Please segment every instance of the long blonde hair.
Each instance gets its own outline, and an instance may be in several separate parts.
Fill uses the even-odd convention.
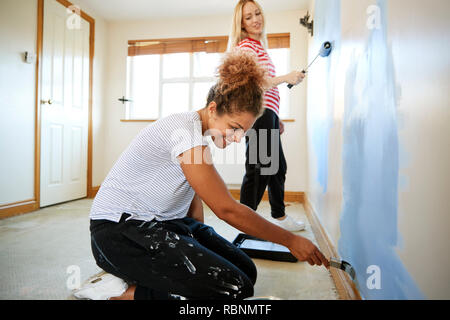
[[[236,46],[239,42],[249,36],[242,26],[242,13],[244,5],[249,2],[253,2],[257,7],[260,11],[263,19],[263,28],[261,36],[261,42],[264,48],[267,48],[267,38],[265,30],[265,19],[263,11],[261,6],[254,0],[240,0],[235,7],[231,25],[231,29],[228,42],[228,50],[230,50]]]

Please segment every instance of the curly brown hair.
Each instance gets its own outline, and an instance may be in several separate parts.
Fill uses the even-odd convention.
[[[248,50],[236,48],[226,53],[223,58],[222,62],[217,71],[219,78],[218,82],[210,89],[207,100],[207,106],[212,101],[216,102],[218,115],[248,112],[259,118],[263,111],[264,87],[266,83],[266,70],[259,64],[256,55]]]

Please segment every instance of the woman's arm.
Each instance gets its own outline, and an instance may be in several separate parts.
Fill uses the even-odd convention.
[[[316,264],[328,266],[328,261],[314,244],[305,238],[294,234],[281,228],[258,215],[255,211],[233,199],[224,182],[212,164],[212,158],[209,148],[205,146],[199,146],[183,153],[178,158],[186,178],[196,193],[220,219],[247,234],[273,242],[281,244],[289,248],[294,255],[301,261],[307,261],[312,265]],[[198,155],[202,153],[202,161],[198,161]],[[197,155],[194,160],[194,154]]]
[[[295,85],[299,83],[304,79],[306,75],[305,72],[301,71],[294,71],[296,70],[284,75],[276,77],[269,77],[265,78],[267,79],[265,86],[264,84],[264,90],[268,90],[281,84],[284,83]],[[258,53],[251,45],[247,45],[245,44],[238,48],[248,50],[253,53],[257,57],[258,57]]]
[[[202,201],[200,197],[196,194],[195,194],[188,212],[187,216],[192,218],[203,223],[204,221],[204,214]]]
[[[297,71],[293,71],[289,73],[282,76],[275,77],[271,78],[268,79],[268,87],[264,89],[268,90],[281,84],[284,83],[295,85],[299,83],[305,78],[305,73],[303,72]]]

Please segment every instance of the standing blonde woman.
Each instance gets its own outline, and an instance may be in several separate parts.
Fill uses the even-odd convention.
[[[254,135],[246,136],[246,161],[245,165],[246,171],[241,188],[240,202],[256,210],[267,186],[272,215],[276,224],[290,231],[299,231],[304,229],[304,223],[293,219],[285,214],[284,195],[284,188],[287,166],[279,136],[284,132],[284,126],[279,117],[280,96],[277,86],[284,83],[295,85],[302,81],[305,74],[296,70],[281,76],[276,76],[275,66],[267,52],[267,40],[265,32],[265,21],[262,8],[255,0],[240,0],[235,8],[232,23],[232,27],[228,47],[230,49],[237,47],[249,50],[257,55],[259,63],[266,69],[268,77],[264,95],[264,105],[265,109],[263,115],[257,119],[253,127]],[[265,141],[267,148],[267,156],[265,150],[261,154],[259,149]],[[257,151],[255,157],[250,156],[253,149]],[[274,172],[266,169],[272,167],[279,169]],[[270,163],[266,160],[265,156],[270,157]],[[274,147],[273,143],[278,144],[278,148]],[[273,150],[275,154],[271,154]]]

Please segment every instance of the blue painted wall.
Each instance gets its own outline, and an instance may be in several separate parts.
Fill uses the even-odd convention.
[[[334,42],[333,54],[310,71],[308,95],[308,136],[311,166],[310,183],[312,204],[325,226],[327,217],[324,212],[330,170],[340,170],[342,175],[342,206],[339,215],[340,236],[337,245],[340,256],[352,264],[357,274],[357,285],[364,299],[422,299],[423,295],[398,256],[396,251],[400,237],[398,223],[399,147],[395,69],[387,37],[387,0],[371,1],[379,8],[380,18],[378,27],[357,33],[361,44],[357,50],[351,48],[356,33],[342,33],[341,17],[350,15],[342,9],[340,0],[315,0],[315,34],[313,46],[317,49],[326,39]],[[342,144],[339,149],[342,157],[342,167],[338,168],[330,162],[336,155],[330,155],[330,131],[336,123],[335,114],[338,107],[335,90],[337,85],[344,90],[343,112],[341,116],[342,133]],[[373,279],[380,275],[377,288]],[[376,267],[380,274],[373,273]],[[363,24],[360,29],[368,28]],[[336,82],[345,81],[344,85]]]

